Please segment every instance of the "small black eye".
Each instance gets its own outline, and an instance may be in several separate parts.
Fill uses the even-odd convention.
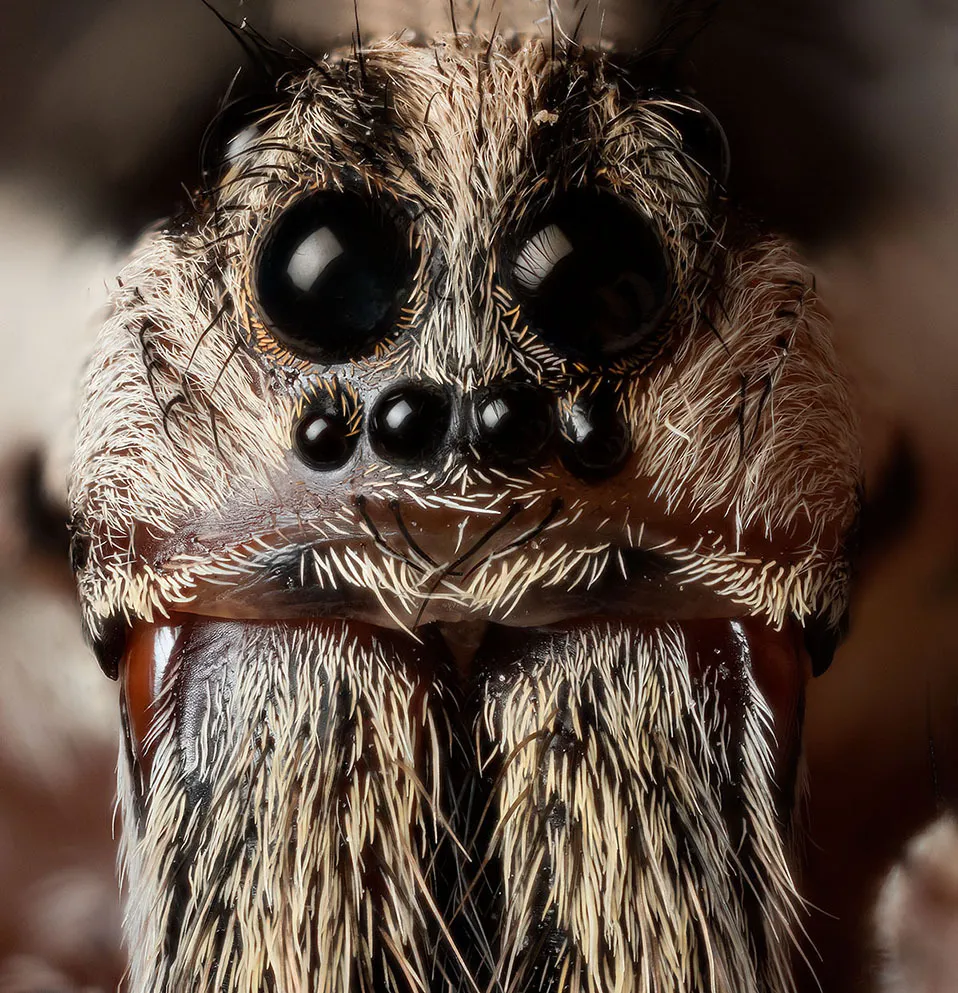
[[[351,456],[356,446],[356,435],[350,431],[349,426],[345,418],[337,412],[310,411],[299,420],[294,432],[294,441],[295,449],[302,461],[312,468],[323,470],[333,470],[345,464]]]
[[[403,235],[384,209],[351,193],[321,192],[294,203],[282,213],[267,234],[256,260],[255,292],[264,320],[274,335],[290,349],[317,362],[334,363],[361,357],[370,347],[389,333],[410,290],[411,262]]]
[[[670,297],[670,266],[650,220],[612,194],[579,192],[566,195],[543,216],[534,234],[523,243],[514,261],[512,280],[535,330],[554,348],[572,358],[596,363],[652,346]]]

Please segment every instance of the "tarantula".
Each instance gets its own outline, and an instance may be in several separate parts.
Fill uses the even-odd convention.
[[[856,425],[811,273],[792,248],[744,216],[722,195],[727,154],[719,124],[687,95],[657,89],[639,60],[526,38],[458,34],[426,43],[391,40],[291,66],[251,124],[236,134],[186,214],[147,235],[122,273],[85,382],[72,486],[74,557],[86,628],[106,672],[121,679],[122,749],[119,775],[131,991],[206,990],[788,991],[800,923],[793,867],[804,683],[829,663],[846,610],[849,548],[860,497]]]

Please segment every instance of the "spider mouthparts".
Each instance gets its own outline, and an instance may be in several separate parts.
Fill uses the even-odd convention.
[[[592,878],[598,866],[606,867],[623,940],[658,921],[652,881],[675,877],[676,901],[702,899],[713,931],[744,915],[773,918],[792,911],[775,903],[781,895],[752,885],[753,861],[761,858],[786,875],[783,840],[767,826],[788,821],[796,791],[800,713],[809,664],[794,624],[776,629],[754,619],[715,618],[643,623],[582,618],[559,625],[525,629],[474,621],[426,625],[416,638],[354,619],[240,620],[180,614],[160,623],[134,625],[121,663],[128,763],[121,763],[121,797],[138,833],[132,858],[162,844],[174,891],[178,851],[192,852],[189,897],[170,904],[164,927],[172,940],[186,942],[204,907],[225,905],[255,864],[288,866],[289,900],[254,912],[289,937],[328,926],[308,907],[334,905],[340,926],[359,929],[374,920],[369,947],[354,951],[356,967],[405,943],[407,957],[439,945],[438,975],[455,971],[478,977],[497,967],[494,946],[521,956],[529,990],[559,967],[554,956],[588,945],[579,905],[604,914],[605,891]],[[345,900],[353,892],[364,894],[361,908]],[[535,920],[535,942],[522,936]],[[200,968],[188,955],[182,968]]]
[[[316,619],[262,621],[175,614],[160,623],[136,622],[129,631],[121,665],[125,724],[133,758],[148,783],[156,750],[166,737],[189,737],[202,722],[201,713],[217,697],[228,707],[238,680],[270,682],[262,667],[270,664],[260,651],[268,639],[301,674],[324,665],[311,646],[320,633],[335,633],[347,652],[362,652],[372,644],[390,653],[406,680],[433,686],[433,692],[466,700],[484,680],[501,685],[545,662],[553,652],[561,655],[570,640],[582,639],[586,645],[602,631],[623,631],[637,643],[666,631],[675,632],[684,643],[681,661],[689,680],[721,698],[729,712],[741,710],[748,694],[746,683],[753,683],[768,704],[781,740],[775,766],[788,762],[792,738],[798,733],[802,695],[811,668],[800,628],[792,623],[777,631],[758,619],[742,618],[689,619],[679,622],[641,622],[580,618],[564,623],[526,628],[497,624],[481,619],[436,622],[418,628],[415,636],[358,620]]]
[[[464,620],[455,622],[437,622],[436,627],[451,656],[458,671],[463,674],[471,671],[485,636],[490,626],[490,622],[486,620]]]

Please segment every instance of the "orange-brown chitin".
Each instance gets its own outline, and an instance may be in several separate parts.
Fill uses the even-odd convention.
[[[142,770],[146,782],[149,781],[153,756],[157,743],[158,712],[172,655],[182,629],[182,622],[172,618],[169,622],[156,624],[141,622],[134,624],[129,633],[126,648],[121,665],[121,674],[126,713],[135,756]]]

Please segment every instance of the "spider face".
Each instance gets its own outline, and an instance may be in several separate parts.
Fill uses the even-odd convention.
[[[809,272],[789,246],[752,228],[720,199],[705,156],[691,154],[681,122],[700,113],[678,97],[649,94],[613,59],[582,51],[554,61],[538,43],[488,40],[421,48],[388,42],[287,77],[258,124],[231,145],[219,176],[180,223],[147,238],[124,272],[87,378],[72,491],[84,618],[105,669],[122,677],[125,752],[120,766],[132,989],[319,990],[789,990],[794,905],[788,859],[805,677],[828,661],[847,596],[846,537],[857,511],[858,462],[853,419]]]

